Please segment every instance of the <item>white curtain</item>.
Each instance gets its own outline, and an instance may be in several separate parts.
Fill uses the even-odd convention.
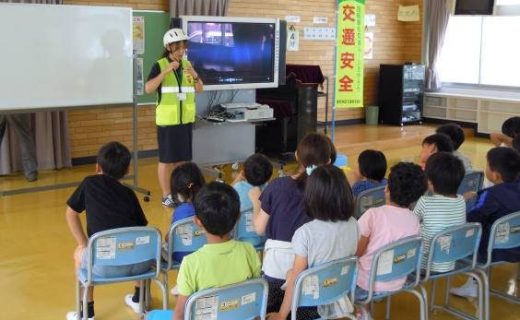
[[[226,16],[229,5],[230,0],[170,0],[169,4],[170,12],[170,17],[177,17],[183,15],[196,15],[219,16]]]
[[[67,114],[65,111],[55,111],[53,112],[39,112],[31,114],[31,120],[36,150],[36,155],[39,169],[55,169],[71,166],[70,145],[69,144]],[[20,145],[17,134],[14,129],[8,127],[2,141],[0,141],[0,174],[8,174],[22,169],[22,165]],[[34,0],[30,1],[0,0],[0,2],[18,3],[57,4],[63,4],[63,0]]]
[[[444,41],[449,18],[450,12],[451,0],[425,0],[425,6],[426,14],[428,18],[427,25],[428,26],[426,44],[426,89],[432,91],[440,89],[441,85],[438,74],[437,65],[438,60]]]

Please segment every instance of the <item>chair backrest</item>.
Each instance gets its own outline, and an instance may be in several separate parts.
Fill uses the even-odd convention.
[[[300,274],[296,280],[294,292],[292,300],[292,319],[296,319],[296,311],[299,306],[317,306],[332,303],[345,296],[350,294],[350,298],[353,303],[354,299],[354,293],[356,284],[357,268],[357,257],[347,257],[349,258],[340,259],[321,265],[307,269]]]
[[[263,246],[266,240],[266,237],[258,235],[255,230],[253,223],[253,209],[241,211],[241,215],[235,228],[235,239],[241,241],[249,242],[257,249]]]
[[[207,243],[207,239],[205,235],[205,231],[202,228],[195,224],[193,217],[187,217],[189,218],[182,219],[174,223],[170,228],[168,238],[168,247],[167,268],[169,269],[176,263],[173,260],[172,256],[174,252],[181,252],[183,253],[196,251]]]
[[[161,243],[161,234],[156,228],[150,227],[126,227],[103,231],[95,234],[89,239],[88,248],[87,281],[92,281],[92,271],[95,266],[111,266],[115,267],[119,266],[128,265],[154,260],[155,263],[156,277],[160,269]]]
[[[484,174],[482,171],[474,171],[465,175],[457,191],[457,194],[463,195],[464,193],[472,191],[472,192],[476,192],[482,189]]]
[[[185,311],[185,319],[203,319],[226,320],[235,320],[239,319],[247,320],[259,318],[264,320],[266,315],[268,288],[267,282],[262,279],[254,279],[223,287],[204,290],[193,294],[189,298],[186,304]]]
[[[498,219],[492,224],[489,240],[487,254],[487,260],[485,266],[486,268],[492,261],[492,253],[494,249],[508,249],[513,248],[520,247],[520,211],[509,214]]]
[[[385,186],[380,186],[378,187],[372,188],[364,191],[358,194],[356,198],[356,205],[355,216],[357,219],[360,218],[363,213],[370,208],[374,207],[378,207],[384,205],[386,201],[385,200]]]
[[[406,277],[412,273],[420,274],[420,270],[422,251],[422,238],[417,236],[412,236],[391,243],[377,250],[374,254],[371,266],[369,281],[369,287],[368,300],[372,299],[374,285],[376,281],[386,282],[399,279]],[[419,277],[416,277],[415,286],[419,283]]]
[[[427,281],[431,272],[432,263],[440,263],[455,262],[467,258],[471,258],[471,269],[475,268],[477,261],[478,250],[482,229],[481,225],[478,223],[467,223],[462,225],[448,228],[437,233],[433,238],[430,247],[430,251],[428,256],[425,279],[423,280]]]

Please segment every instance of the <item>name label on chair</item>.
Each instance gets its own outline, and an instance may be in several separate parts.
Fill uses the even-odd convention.
[[[101,238],[96,241],[96,258],[99,259],[115,259],[116,255],[116,237],[103,237],[105,238]]]
[[[218,296],[209,296],[209,297],[198,299],[195,306],[195,320],[216,320],[218,312]]]
[[[325,288],[333,286],[338,283],[338,279],[336,278],[328,278],[323,281],[323,287]]]
[[[256,300],[256,292],[252,292],[252,293],[245,295],[241,297],[241,304],[244,305],[255,302]]]
[[[117,246],[118,250],[130,250],[134,248],[135,246],[133,242],[119,242]]]
[[[225,301],[220,303],[220,305],[219,310],[224,312],[233,310],[237,309],[240,305],[240,303],[239,299],[232,299],[234,300]]]

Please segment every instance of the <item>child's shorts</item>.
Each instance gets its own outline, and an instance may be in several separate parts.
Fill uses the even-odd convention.
[[[136,275],[145,273],[149,271],[152,267],[154,263],[154,260],[147,261],[135,264],[119,266],[99,266],[95,265],[93,269],[93,274],[97,276],[104,277],[124,277]],[[83,252],[80,269],[87,269],[88,259],[88,251],[84,250]]]

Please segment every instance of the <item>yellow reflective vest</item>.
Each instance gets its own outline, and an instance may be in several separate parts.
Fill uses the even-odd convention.
[[[195,102],[195,89],[192,77],[187,78],[187,72],[182,73],[181,83],[179,84],[178,80],[173,71],[167,74],[164,78],[161,85],[161,100],[157,102],[156,115],[156,124],[159,126],[165,126],[192,123],[195,122],[196,109]],[[157,61],[162,73],[166,68],[170,62],[166,57]],[[184,69],[192,65],[186,60],[182,60],[182,68]]]

